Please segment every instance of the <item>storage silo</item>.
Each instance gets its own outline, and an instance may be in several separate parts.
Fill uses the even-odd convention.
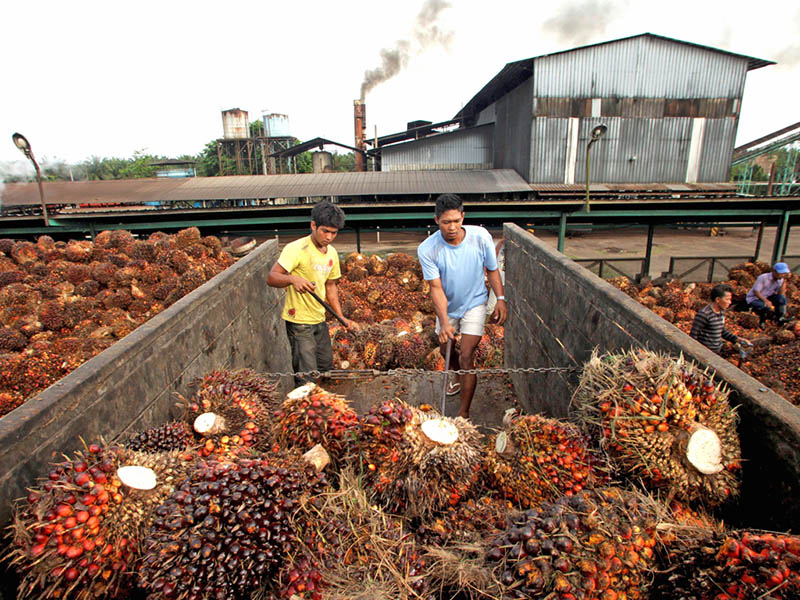
[[[333,166],[332,153],[325,151],[320,151],[312,153],[312,164],[314,173],[324,173],[333,171]]]
[[[250,137],[249,124],[249,117],[248,112],[237,108],[222,111],[223,131],[223,135],[224,139],[241,139]]]
[[[291,137],[289,123],[289,119],[288,115],[275,113],[268,113],[264,112],[262,115],[264,126],[265,136],[273,138],[286,137]]]

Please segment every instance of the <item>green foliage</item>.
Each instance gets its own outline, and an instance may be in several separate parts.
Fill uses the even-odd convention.
[[[298,173],[309,173],[313,172],[313,168],[312,155],[310,151],[307,151],[295,156],[295,166]]]
[[[355,155],[353,151],[345,154],[333,153],[333,170],[337,172],[351,172],[355,171]]]

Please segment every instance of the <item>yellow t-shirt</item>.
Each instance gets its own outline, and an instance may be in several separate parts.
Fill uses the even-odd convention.
[[[277,262],[287,271],[315,283],[315,292],[321,299],[326,300],[325,282],[330,279],[334,280],[342,277],[337,252],[332,245],[327,245],[327,252],[323,255],[314,244],[310,235],[286,244]],[[310,294],[297,292],[291,284],[286,289],[286,297],[282,318],[293,323],[304,324],[317,324],[325,321],[325,309]]]

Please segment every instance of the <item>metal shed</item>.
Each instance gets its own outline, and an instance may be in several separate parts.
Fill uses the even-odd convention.
[[[509,63],[455,116],[468,126],[494,123],[494,168],[514,168],[530,183],[585,183],[585,152],[592,128],[603,122],[609,130],[593,150],[591,181],[623,183],[664,182],[718,182],[727,180],[747,72],[774,62],[647,33]]]

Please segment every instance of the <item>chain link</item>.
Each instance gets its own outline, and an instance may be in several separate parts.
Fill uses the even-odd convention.
[[[291,376],[299,378],[307,378],[316,379],[320,377],[335,379],[367,379],[382,376],[398,376],[451,374],[458,375],[464,374],[485,375],[495,375],[519,373],[529,374],[544,373],[572,373],[581,371],[579,367],[527,367],[505,368],[482,368],[449,370],[445,371],[441,370],[433,371],[422,369],[403,368],[391,369],[384,371],[373,369],[338,369],[322,372],[316,370],[303,372],[271,372],[266,374],[277,377],[286,377]]]

